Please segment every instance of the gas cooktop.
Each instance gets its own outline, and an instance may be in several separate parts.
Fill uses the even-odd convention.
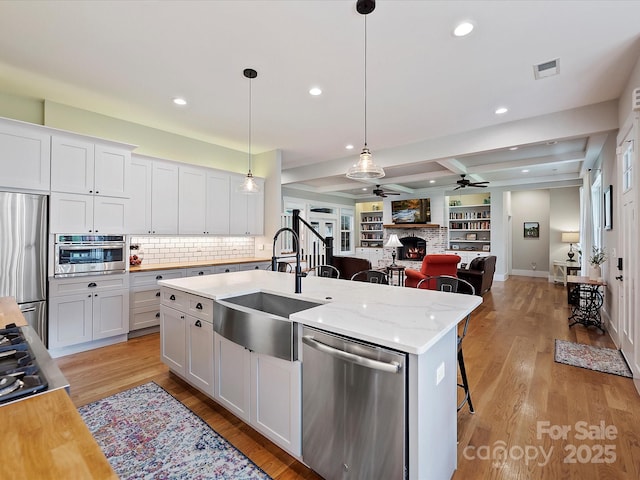
[[[0,330],[0,404],[31,395],[47,389],[48,383],[41,370],[25,336],[21,329],[17,327],[11,327]]]

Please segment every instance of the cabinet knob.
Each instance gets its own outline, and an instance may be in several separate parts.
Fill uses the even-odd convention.
[[[90,294],[89,293],[88,298],[91,298],[93,296]]]
[[[160,292],[157,292],[155,296],[158,297],[160,297]]]
[[[161,275],[157,275],[156,278],[156,280],[160,280],[164,277]]]
[[[170,298],[170,300],[175,301],[175,295],[171,295]]]
[[[155,317],[158,318],[160,317],[160,312],[159,312],[155,314]]]
[[[230,269],[226,268],[228,269],[225,269],[225,273],[230,272]]]
[[[203,273],[205,272],[202,271],[198,272],[198,276],[199,274],[201,276],[205,274]]]
[[[201,303],[197,303],[196,308],[197,309],[202,310],[203,308],[202,304]]]
[[[94,282],[92,282],[88,284],[88,287],[91,288],[97,287],[97,284]]]
[[[185,319],[185,316],[183,315],[180,316],[181,319]]]
[[[89,190],[89,193],[93,193],[93,191],[91,190]]]
[[[94,297],[97,297],[98,295],[99,294],[94,294]]]
[[[98,192],[97,189],[95,193],[98,194],[99,194],[99,190]]]
[[[198,327],[202,327],[201,321],[199,320],[198,319],[195,323],[195,326]]]

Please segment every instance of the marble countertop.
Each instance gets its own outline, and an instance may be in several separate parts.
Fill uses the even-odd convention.
[[[260,258],[252,257],[250,258],[238,258],[219,260],[196,261],[192,262],[176,262],[156,264],[143,264],[136,266],[130,266],[129,271],[130,273],[173,269],[197,267],[214,266],[263,262],[270,262],[272,258]]]
[[[424,353],[445,334],[482,303],[482,297],[359,282],[310,276],[302,279],[302,294],[294,294],[295,279],[293,274],[258,270],[159,281],[159,285],[176,289],[215,300],[261,291],[320,303],[324,305],[292,314],[290,320],[306,325],[417,355]]]

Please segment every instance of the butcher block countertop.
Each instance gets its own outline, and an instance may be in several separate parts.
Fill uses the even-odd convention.
[[[239,258],[219,260],[198,261],[190,262],[176,262],[156,264],[143,264],[136,266],[130,266],[129,273],[153,271],[169,269],[190,268],[196,267],[217,266],[248,263],[265,262],[270,262],[271,258],[259,258],[252,257],[248,258]]]
[[[3,459],[13,459],[9,468],[2,468],[1,479],[65,479],[69,478],[86,479],[118,479],[116,475],[83,421],[64,388],[58,388],[0,406],[0,441]],[[28,326],[13,297],[0,297],[0,327],[4,328],[7,324],[14,323],[18,326]],[[34,331],[29,327],[30,331],[26,332],[27,338]]]

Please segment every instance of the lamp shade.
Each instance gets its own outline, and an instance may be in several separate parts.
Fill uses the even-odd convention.
[[[562,232],[561,237],[561,241],[564,243],[578,243],[579,241],[579,232]]]
[[[385,246],[388,247],[402,247],[403,245],[400,241],[397,235],[398,234],[391,234]]]

